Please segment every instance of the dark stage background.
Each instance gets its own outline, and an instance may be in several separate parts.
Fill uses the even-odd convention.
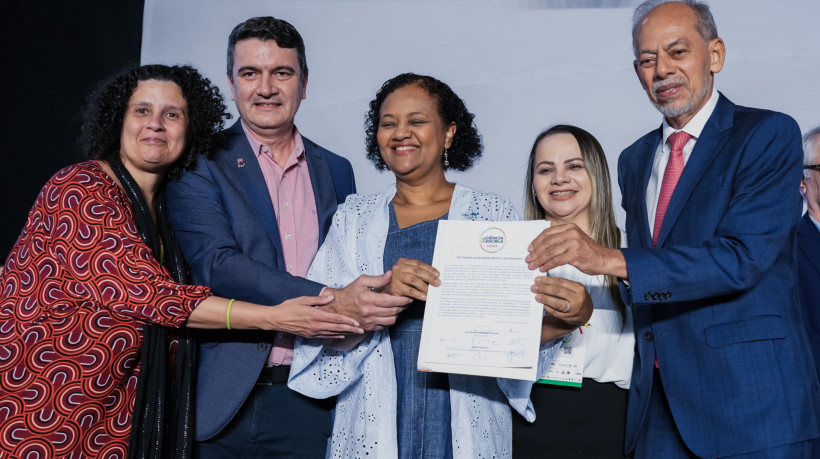
[[[45,1],[11,2],[3,7],[0,22],[1,43],[7,43],[2,53],[3,107],[0,155],[0,259],[4,262],[22,228],[30,208],[43,184],[59,169],[81,159],[77,140],[80,124],[80,111],[86,96],[102,79],[120,70],[139,64],[144,0],[120,0],[108,2],[51,0]]]

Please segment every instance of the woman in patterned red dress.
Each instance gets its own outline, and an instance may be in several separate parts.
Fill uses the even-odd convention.
[[[303,297],[288,301],[288,308],[261,306],[212,296],[208,287],[185,285],[186,271],[165,214],[164,182],[193,166],[198,155],[208,152],[227,114],[218,89],[191,67],[151,65],[125,72],[102,86],[91,98],[81,141],[90,160],[61,169],[42,189],[4,266],[0,294],[0,458],[105,457],[190,457],[190,381],[194,347],[181,328],[172,371],[168,364],[168,327],[272,329],[304,333],[286,311],[327,303],[331,297]],[[337,324],[337,334],[362,332],[354,320],[312,307],[313,318]]]

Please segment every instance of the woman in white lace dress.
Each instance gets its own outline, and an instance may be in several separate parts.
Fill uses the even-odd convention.
[[[330,346],[319,340],[297,340],[289,387],[307,395],[322,398],[338,395],[330,457],[370,457],[385,458],[512,457],[510,402],[523,412],[529,408],[526,390],[513,381],[471,376],[417,372],[416,363],[427,284],[438,285],[438,272],[430,265],[438,219],[460,219],[498,221],[518,218],[508,199],[446,181],[445,169],[468,170],[483,150],[471,113],[447,85],[431,77],[405,73],[387,81],[370,104],[367,126],[367,153],[378,169],[393,171],[397,182],[376,195],[351,195],[337,211],[328,237],[316,256],[308,276],[331,287],[345,285],[361,274],[374,275],[393,270],[387,293],[411,297],[417,300],[401,313],[390,328]],[[573,300],[582,305],[586,294],[582,287],[574,292]],[[592,311],[581,307],[564,318],[568,320]],[[565,301],[543,300],[563,311]],[[543,352],[552,354],[557,346],[546,345]]]

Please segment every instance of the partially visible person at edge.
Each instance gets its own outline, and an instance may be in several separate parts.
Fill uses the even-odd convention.
[[[147,65],[122,73],[104,84],[90,98],[80,141],[89,160],[62,169],[44,187],[33,206],[20,236],[5,262],[0,300],[0,432],[0,457],[33,459],[59,457],[141,458],[191,458],[190,384],[195,349],[178,327],[258,329],[282,329],[280,309],[213,296],[209,287],[188,285],[186,268],[169,223],[164,197],[165,182],[196,163],[198,157],[208,151],[227,114],[219,90],[190,66]],[[354,320],[309,306],[326,304],[331,298],[301,297],[285,303],[339,324],[333,334],[363,332]],[[169,366],[167,337],[181,334],[172,371]]]
[[[510,407],[495,378],[420,372],[416,369],[426,294],[429,285],[440,285],[439,273],[431,264],[439,219],[500,221],[517,219],[517,214],[507,198],[447,181],[446,170],[468,170],[484,150],[471,113],[449,86],[432,77],[406,73],[386,81],[370,104],[366,120],[367,156],[379,170],[391,170],[397,182],[375,195],[351,195],[337,211],[329,235],[312,264],[308,277],[330,285],[343,285],[363,274],[378,275],[392,269],[392,277],[385,290],[389,293],[413,298],[415,303],[398,315],[394,324],[365,337],[353,337],[342,345],[321,340],[298,340],[291,372],[290,387],[314,398],[338,397],[330,456],[352,458],[367,454],[381,458],[439,458],[512,457]],[[591,313],[591,301],[582,285],[563,280],[548,278],[533,287],[546,310],[559,321],[584,323]],[[558,347],[555,337],[566,332],[548,329],[542,338],[552,344],[543,351],[554,354]],[[565,312],[567,300],[576,306]],[[527,392],[520,410],[526,409]],[[506,388],[522,386],[512,383]]]
[[[799,305],[794,233],[800,218],[801,200],[798,191],[802,157],[799,127],[792,118],[781,113],[735,105],[713,87],[725,61],[726,50],[707,4],[695,0],[677,1],[650,0],[638,6],[633,17],[634,70],[651,103],[663,114],[662,124],[625,149],[619,157],[618,174],[626,217],[627,249],[603,247],[574,225],[558,225],[545,231],[535,242],[528,261],[542,270],[569,263],[588,274],[612,275],[623,279],[622,292],[626,305],[633,308],[636,337],[636,352],[627,410],[626,451],[634,451],[634,458],[809,458],[811,440],[820,434],[816,410],[820,392]]]
[[[307,139],[293,123],[307,89],[308,71],[303,38],[289,22],[271,17],[253,17],[235,26],[227,41],[227,77],[240,119],[222,133],[220,144],[179,180],[168,185],[168,201],[172,222],[195,282],[210,286],[216,294],[263,304],[281,303],[301,295],[319,295],[326,286],[303,277],[326,234],[337,205],[356,189],[350,162]],[[324,457],[330,433],[332,401],[316,401],[289,390],[285,384],[290,370],[294,336],[335,335],[339,324],[322,319],[303,307],[281,308],[288,320],[274,333],[263,334],[242,332],[197,333],[201,351],[196,376],[195,453],[200,459],[234,457]],[[380,327],[410,300],[371,291],[386,284],[390,273],[378,278],[362,277],[333,292],[335,300],[324,308],[356,319],[366,330]]]
[[[513,416],[513,449],[515,458],[623,458],[627,397],[631,377],[635,340],[631,311],[625,308],[619,290],[617,278],[603,275],[587,275],[568,264],[550,270],[551,276],[569,279],[583,284],[591,296],[594,309],[590,320],[565,343],[565,354],[573,356],[572,363],[582,366],[583,378],[580,388],[555,385],[542,378],[532,388],[531,399],[538,418],[531,425],[522,416]],[[621,234],[616,225],[613,213],[609,170],[604,152],[596,138],[582,128],[566,125],[556,125],[540,133],[536,138],[530,151],[525,188],[525,211],[527,219],[545,219],[555,225],[572,223],[602,246],[614,249],[621,247]],[[545,370],[550,362],[542,362],[541,369]],[[553,413],[561,413],[558,423]],[[553,375],[552,381],[561,380],[559,376]]]
[[[817,288],[820,283],[820,127],[816,127],[804,135],[803,142],[803,177],[801,181],[800,188],[807,210],[798,225],[796,236],[798,267],[798,287],[804,321],[807,330],[818,377],[820,377],[820,292]],[[820,439],[815,439],[812,443],[812,459],[820,459]]]

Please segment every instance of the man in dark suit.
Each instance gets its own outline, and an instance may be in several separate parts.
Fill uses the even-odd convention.
[[[820,292],[818,288],[820,284],[820,126],[805,134],[803,141],[803,176],[800,187],[807,209],[797,228],[798,286],[800,297],[801,305],[815,363],[820,378]],[[814,440],[812,454],[812,459],[820,459],[820,440]]]
[[[601,248],[575,227],[567,225],[550,228],[533,242],[530,264],[548,269],[567,262],[590,274],[611,274],[622,278],[625,302],[633,308],[637,341],[627,416],[626,450],[639,458],[809,458],[811,438],[818,437],[817,404],[819,388],[799,310],[794,238],[801,206],[796,190],[800,177],[800,135],[796,121],[780,113],[737,106],[714,89],[714,76],[723,66],[726,51],[707,5],[692,0],[672,2],[650,1],[637,7],[633,24],[634,68],[653,105],[664,115],[663,124],[623,151],[618,164],[629,249],[615,250]]]
[[[315,401],[287,389],[286,383],[293,352],[293,336],[341,338],[340,314],[356,319],[364,330],[391,324],[398,312],[409,300],[371,291],[387,284],[390,276],[362,277],[344,289],[332,290],[304,278],[315,254],[326,235],[337,205],[356,189],[350,162],[302,136],[293,121],[305,93],[308,77],[303,39],[290,23],[270,17],[256,17],[237,25],[229,37],[227,74],[240,119],[223,133],[223,143],[209,159],[200,159],[195,169],[169,185],[167,199],[172,222],[196,284],[208,285],[221,296],[272,305],[297,296],[331,294],[334,302],[318,308],[282,306],[275,334],[224,331],[198,334],[200,353],[195,391],[195,455],[199,458],[254,457],[324,457],[331,426],[333,400]]]

